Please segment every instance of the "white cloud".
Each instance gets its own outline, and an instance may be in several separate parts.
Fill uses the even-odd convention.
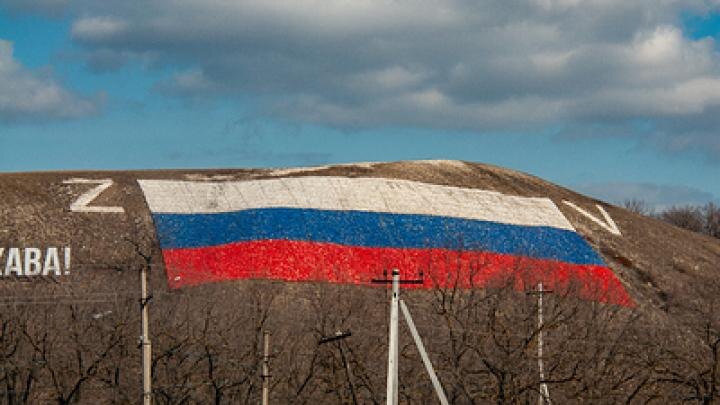
[[[70,118],[87,115],[95,112],[98,108],[100,100],[80,96],[67,90],[47,73],[30,71],[18,63],[13,56],[13,43],[0,39],[0,121],[14,122],[19,121],[42,121],[50,119]]]
[[[264,111],[296,120],[344,126],[371,126],[394,125],[490,130],[537,130],[558,125],[624,126],[628,135],[649,136],[647,132],[635,133],[631,122],[651,119],[657,129],[652,141],[669,145],[678,143],[673,137],[687,138],[687,149],[716,150],[699,145],[715,144],[720,128],[718,88],[720,81],[720,60],[713,39],[691,39],[682,31],[682,13],[719,12],[717,0],[278,0],[175,0],[104,2],[77,0],[67,7],[76,17],[72,31],[73,39],[87,50],[89,65],[109,69],[137,56],[158,66],[180,67],[185,72],[163,81],[158,87],[169,94],[197,97],[229,96],[254,97],[266,104]]]
[[[101,40],[122,34],[127,27],[127,24],[121,19],[110,17],[90,17],[86,18],[81,18],[73,23],[71,32],[74,37],[80,40],[86,39],[95,40]]]
[[[156,87],[158,90],[164,93],[174,95],[184,95],[197,96],[217,91],[215,84],[208,80],[204,75],[202,71],[194,70],[190,70],[175,74],[171,80],[159,83]]]

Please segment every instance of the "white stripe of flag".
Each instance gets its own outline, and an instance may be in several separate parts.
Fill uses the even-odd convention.
[[[343,210],[443,216],[527,226],[546,226],[575,231],[571,224],[549,198],[511,196],[493,191],[430,184],[398,179],[310,176],[286,178],[225,182],[209,182],[162,180],[138,180],[150,209],[154,213],[198,214],[205,213],[216,213],[263,208],[289,208],[331,210]]]

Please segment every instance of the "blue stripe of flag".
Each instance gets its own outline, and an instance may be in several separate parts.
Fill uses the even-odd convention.
[[[256,240],[287,240],[321,242],[352,246],[400,248],[437,248],[491,252],[555,260],[576,264],[604,265],[603,261],[584,239],[574,232],[553,227],[512,225],[493,222],[440,216],[350,211],[285,208],[265,208],[220,213],[198,214],[173,214],[157,213],[153,214],[162,249],[207,247]]]

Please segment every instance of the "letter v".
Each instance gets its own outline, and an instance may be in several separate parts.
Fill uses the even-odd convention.
[[[563,200],[562,202],[566,205],[574,209],[584,216],[591,220],[604,229],[614,235],[622,236],[620,230],[616,224],[610,216],[601,206],[596,204],[597,208],[604,217],[604,221],[598,218],[587,211],[581,208],[569,201]]]

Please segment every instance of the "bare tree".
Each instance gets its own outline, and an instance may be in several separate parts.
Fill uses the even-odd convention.
[[[32,356],[27,356],[28,343],[23,339],[22,330],[26,327],[27,319],[23,315],[25,308],[10,307],[0,313],[0,382],[2,386],[1,390],[4,401],[0,401],[9,404],[29,404],[33,396],[33,392],[37,383],[37,376],[39,372],[40,364],[34,360]]]
[[[720,207],[716,204],[712,202],[708,202],[703,208],[704,219],[705,233],[711,236],[716,238],[720,238]]]
[[[688,205],[686,206],[673,206],[659,214],[661,219],[673,225],[695,232],[703,232],[704,230],[703,218],[701,210],[697,207]]]
[[[622,205],[626,209],[630,211],[641,215],[650,216],[654,214],[654,209],[642,199],[633,198],[624,200]]]
[[[706,302],[676,301],[670,303],[670,311],[685,314],[679,318],[684,321],[662,337],[664,343],[662,347],[663,361],[658,368],[659,375],[658,383],[667,387],[671,390],[682,394],[680,400],[706,404],[717,403],[720,399],[720,300],[716,298]],[[714,280],[708,282],[706,287],[711,291],[717,293],[720,283]]]

